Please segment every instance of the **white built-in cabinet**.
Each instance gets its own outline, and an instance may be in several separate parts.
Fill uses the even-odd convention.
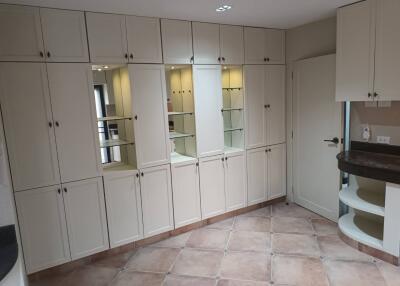
[[[89,62],[84,12],[23,6],[7,5],[0,5],[0,37],[2,40],[0,44],[0,60],[5,61],[41,61],[64,62]]]
[[[86,16],[91,62],[100,63],[161,63],[162,59],[160,25],[159,19],[154,18],[98,13],[87,12]]]
[[[232,211],[241,208],[245,207],[247,203],[247,193],[246,170],[246,163],[245,156],[244,152],[239,152],[237,153],[232,153],[226,154],[224,159],[225,167],[224,165],[225,177],[225,187],[226,207],[226,211]]]
[[[228,25],[220,25],[220,52],[222,59],[222,64],[244,64],[244,28],[240,26]]]
[[[268,173],[267,177],[268,185],[268,200],[270,200],[281,197],[286,195],[286,144],[279,144],[273,145],[268,147],[267,158],[267,169]]]
[[[110,247],[116,247],[141,239],[143,236],[143,230],[141,200],[139,176],[139,172],[136,170],[128,170],[124,171],[108,171],[104,173],[104,187],[107,211],[107,215],[110,243]]]
[[[248,27],[244,27],[245,64],[285,64],[285,30],[269,29]]]

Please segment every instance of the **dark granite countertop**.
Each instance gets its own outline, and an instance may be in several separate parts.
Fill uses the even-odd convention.
[[[15,226],[13,225],[6,226],[0,227],[0,281],[6,276],[13,267],[18,257],[18,247],[15,230]]]

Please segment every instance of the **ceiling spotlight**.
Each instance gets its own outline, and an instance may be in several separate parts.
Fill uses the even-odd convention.
[[[224,12],[231,9],[233,7],[229,5],[224,5],[222,6],[221,6],[217,8],[216,9],[217,12]]]
[[[100,68],[97,69],[99,72],[103,70]]]
[[[225,9],[228,10],[232,8],[232,7],[228,5],[223,5],[225,6],[221,6]]]
[[[226,68],[228,67],[224,66],[224,70],[228,69]]]
[[[176,68],[173,66],[172,65],[171,70],[174,70]]]
[[[108,69],[108,66],[106,65],[102,67],[105,69]]]

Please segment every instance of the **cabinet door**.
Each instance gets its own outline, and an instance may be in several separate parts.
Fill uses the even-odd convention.
[[[65,10],[41,8],[40,11],[45,47],[45,56],[47,61],[56,62],[88,62],[89,60],[87,39],[85,21],[84,12],[78,11],[69,11]]]
[[[248,149],[266,146],[266,125],[265,84],[265,70],[264,66],[258,65],[250,65],[244,67],[244,79],[245,101],[246,130],[245,135],[246,148]]]
[[[174,229],[172,199],[171,180],[170,165],[164,165],[162,166],[154,167],[141,170],[141,175],[140,179],[142,200],[143,222],[144,236],[145,238],[159,234]]]
[[[222,214],[226,211],[225,197],[224,174],[224,157],[220,155],[199,159],[200,182],[201,204],[202,215],[202,219],[208,218]]]
[[[161,45],[160,22],[159,18],[154,18],[131,16],[127,16],[126,19],[127,36],[128,44],[129,62],[136,63],[162,63],[162,50]]]
[[[219,24],[202,23],[198,22],[192,22],[193,36],[193,42],[194,64],[219,64],[221,61],[220,48],[219,44],[220,40],[219,29]]]
[[[267,200],[267,171],[266,152],[266,148],[258,148],[258,149],[247,150],[247,180],[248,206],[253,205]]]
[[[101,178],[96,178],[63,184],[64,200],[71,254],[72,260],[84,257],[104,250],[109,249],[108,234],[105,207],[103,186]]]
[[[222,111],[222,93],[221,70],[221,66],[217,65],[204,65],[202,66],[193,66],[193,80],[196,118],[195,116],[196,125],[197,153],[199,157],[210,156],[223,153],[224,143],[223,118]]]
[[[375,30],[375,17],[376,11],[375,7],[376,3],[375,0],[368,0],[360,2],[338,9],[337,18],[337,43],[336,66],[336,101],[366,101],[369,99],[368,94],[373,93],[374,69]]]
[[[70,261],[70,254],[65,217],[63,199],[59,186],[53,186],[15,193],[15,196],[24,257],[26,267],[28,274],[35,272]]]
[[[220,54],[222,58],[222,64],[238,64],[240,65],[244,63],[244,32],[242,26],[224,25],[220,25]]]
[[[44,51],[39,8],[24,6],[6,5],[2,4],[0,7],[0,61],[44,61]]]
[[[88,36],[90,56],[91,62],[96,63],[126,63],[128,60],[125,16],[121,15],[86,12],[86,17]]]
[[[100,172],[99,167],[97,132],[95,125],[94,103],[92,103],[94,96],[92,82],[92,73],[90,68],[87,64],[65,63],[53,63],[47,64],[48,72],[49,84],[56,135],[57,147],[61,177],[61,182],[66,182],[84,179],[98,176]]]
[[[286,144],[278,144],[280,145],[269,146],[267,156],[268,168],[267,166],[268,174],[268,200],[269,200],[284,196],[286,195]]]
[[[58,184],[60,182],[53,123],[45,64],[36,63],[0,63],[0,96],[10,163],[13,182],[15,191]]]
[[[201,220],[200,195],[199,184],[199,170],[196,162],[192,162],[188,164],[172,164],[171,167],[172,178],[173,202],[175,228],[181,227]]]
[[[245,159],[244,152],[240,154],[235,154],[225,156],[225,185],[226,205],[227,211],[231,211],[237,209],[242,208],[246,206],[247,196],[246,171],[245,163]]]
[[[266,97],[265,101],[267,105],[267,113],[266,117],[267,127],[267,145],[271,145],[285,142],[286,132],[286,127],[285,123],[286,119],[285,104],[285,80],[286,70],[284,65],[272,65],[265,67],[266,71],[265,70],[266,81],[265,79],[266,87]]]
[[[266,43],[266,50],[265,55],[267,59],[267,64],[285,64],[285,31],[283,30],[271,29],[265,29],[266,37],[265,35]]]
[[[379,100],[400,100],[400,79],[399,75],[400,71],[400,58],[399,54],[400,46],[400,34],[398,28],[400,24],[400,20],[399,16],[400,10],[400,2],[397,0],[383,0],[377,2],[376,42],[375,69],[375,91],[377,94]]]
[[[261,28],[244,27],[244,41],[245,49],[244,47],[245,53],[245,64],[264,64],[266,59],[266,36],[265,29]]]
[[[173,20],[165,19],[161,19],[162,42],[164,63],[167,64],[188,64],[192,63],[193,59],[192,39],[192,35],[191,22],[187,21]]]
[[[143,238],[142,210],[141,208],[140,185],[137,171],[128,171],[126,172],[117,172],[117,174],[107,173],[104,174],[104,183],[109,233],[111,247],[117,247],[137,240]]]
[[[131,81],[132,107],[135,120],[134,122],[136,145],[137,163],[139,168],[161,165],[169,163],[170,152],[168,136],[166,97],[165,72],[163,65],[129,65],[129,72]]]

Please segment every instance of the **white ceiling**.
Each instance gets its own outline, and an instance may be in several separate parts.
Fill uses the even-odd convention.
[[[287,29],[335,15],[336,8],[357,1],[355,0],[0,0],[2,2],[59,8],[103,12],[118,13],[165,18],[178,19],[241,25],[266,27]],[[218,13],[214,10],[223,4],[228,4],[232,6],[232,9],[224,13]]]

